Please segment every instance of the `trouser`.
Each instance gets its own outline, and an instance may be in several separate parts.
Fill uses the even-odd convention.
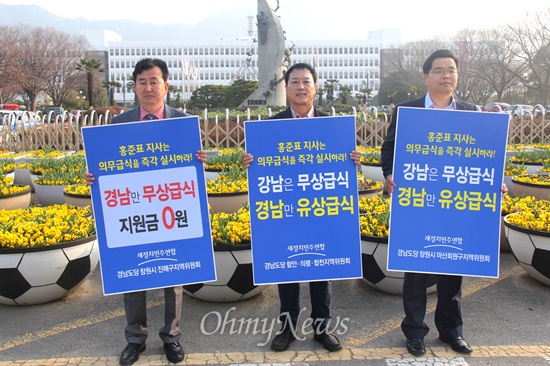
[[[328,281],[320,281],[316,282],[309,282],[310,297],[312,310],[310,316],[313,321],[314,329],[318,332],[324,332],[330,323],[331,283]],[[300,283],[293,283],[289,284],[278,284],[280,303],[280,314],[279,319],[283,325],[283,329],[289,326],[288,321],[292,322],[292,326],[296,329],[300,312]]]
[[[124,306],[127,321],[127,325],[125,329],[125,335],[128,343],[134,343],[141,344],[145,343],[148,333],[146,301],[146,291],[141,291],[123,294]],[[164,343],[170,343],[177,342],[181,336],[180,326],[183,290],[182,286],[164,288],[165,305],[164,312],[164,317],[165,325],[159,330],[159,335]]]
[[[437,285],[437,303],[435,313],[435,323],[439,332],[439,336],[443,338],[455,338],[462,335],[462,330],[463,322],[461,312],[461,288],[463,277],[459,276],[439,275]],[[426,310],[427,299],[426,290],[426,283],[427,275],[420,273],[405,273],[403,289],[403,301],[405,316],[401,325],[402,330],[407,339],[423,339],[430,329],[424,321]]]

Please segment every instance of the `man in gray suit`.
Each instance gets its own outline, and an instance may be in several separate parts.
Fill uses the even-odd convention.
[[[398,105],[393,112],[391,122],[384,142],[382,146],[382,167],[386,182],[387,189],[390,194],[394,191],[395,183],[392,178],[397,111],[401,106],[423,108],[428,108],[462,110],[477,110],[475,105],[455,98],[453,94],[458,82],[458,60],[450,50],[438,50],[428,57],[423,66],[423,77],[428,90],[427,94],[421,98],[405,102]],[[449,344],[454,351],[467,354],[472,353],[472,349],[462,336],[461,294],[462,276],[439,275],[437,284],[437,306],[435,312],[435,324],[439,332],[439,339]],[[405,313],[405,317],[400,326],[407,339],[407,350],[416,357],[425,354],[424,338],[430,330],[424,321],[426,310],[426,286],[427,274],[419,273],[405,273],[403,289],[403,302]]]
[[[168,91],[168,66],[163,60],[146,58],[139,61],[135,66],[133,73],[134,88],[140,104],[134,108],[112,118],[111,124],[190,116],[169,106],[164,103],[164,98]],[[123,293],[124,306],[127,322],[125,334],[128,343],[121,355],[119,361],[120,365],[131,365],[139,359],[139,354],[145,350],[145,343],[148,333],[146,306],[146,291]],[[179,342],[181,335],[180,325],[182,301],[182,286],[164,288],[165,304],[165,325],[159,330],[159,335],[163,342],[167,358],[170,362],[175,363],[181,362],[184,358],[184,351]],[[206,151],[200,149],[197,153],[197,158],[204,163],[206,162]],[[92,174],[86,172],[86,180],[88,184],[92,184],[94,179]]]

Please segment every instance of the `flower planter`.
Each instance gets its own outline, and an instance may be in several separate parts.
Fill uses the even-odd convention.
[[[506,235],[505,225],[504,222],[504,217],[506,216],[501,216],[501,225],[500,244],[500,251],[503,252],[511,252],[510,244]]]
[[[26,209],[30,206],[31,198],[31,191],[30,186],[27,190],[23,192],[14,193],[4,196],[0,196],[0,210],[25,209]]]
[[[65,204],[64,189],[68,185],[52,185],[34,184],[35,188],[35,192],[38,199],[41,204],[45,206],[56,204]]]
[[[16,183],[15,182],[15,169],[12,170],[4,173],[5,176],[12,179],[11,185],[12,184]]]
[[[550,185],[531,184],[533,183],[521,182],[516,180],[512,177],[512,188],[515,196],[533,196],[538,199],[542,199],[547,200],[550,198]]]
[[[211,207],[211,213],[223,212],[230,213],[235,212],[246,204],[248,203],[248,192],[237,192],[233,193],[208,193],[208,201]]]
[[[32,305],[50,302],[60,298],[77,288],[94,270],[97,265],[99,258],[97,241],[95,235],[87,238],[54,245],[32,248],[0,249],[0,303],[7,305]]]
[[[205,180],[216,180],[221,171],[220,169],[216,169],[206,168],[204,171],[205,176]]]
[[[361,163],[361,170],[364,177],[372,180],[385,182],[385,180],[382,169],[381,165],[376,165]],[[387,194],[387,190],[384,184],[383,192]]]
[[[522,164],[527,168],[527,174],[537,174],[538,169],[542,168],[543,166],[543,164],[527,163]]]
[[[195,284],[183,286],[184,292],[193,297],[204,301],[215,302],[232,302],[244,300],[257,295],[267,288],[267,285],[256,286],[253,282],[251,248],[250,244],[243,244],[234,246],[214,246],[214,252],[217,280],[213,282]]]
[[[383,193],[383,187],[381,187],[381,188],[365,190],[361,190],[358,192],[359,198],[360,199],[363,197],[368,198],[372,197],[381,196]]]
[[[31,190],[33,187],[31,179],[30,170],[27,168],[15,168],[14,184],[21,185],[27,185],[31,186]]]
[[[220,153],[220,150],[206,150],[207,156],[207,158],[210,158],[214,157]]]
[[[512,177],[514,176],[506,176],[505,174],[504,178],[504,182],[506,185],[508,189],[508,194],[513,197],[515,197],[516,196],[513,190],[514,186],[513,188]]]
[[[403,291],[404,272],[394,271],[387,271],[388,239],[377,237],[361,235],[362,266],[363,268],[363,280],[369,285],[381,291],[391,294],[402,295]],[[431,293],[436,292],[437,275],[429,275],[426,292]]]
[[[516,226],[506,220],[511,214],[504,218],[505,231],[512,253],[522,268],[532,277],[545,285],[550,286],[550,233],[546,232],[536,231]]]
[[[91,199],[91,195],[82,195],[78,194],[70,193],[64,191],[63,193],[64,197],[64,203],[74,206],[81,207],[91,206],[92,204]]]

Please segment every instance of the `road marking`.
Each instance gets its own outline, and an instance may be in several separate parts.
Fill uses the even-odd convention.
[[[467,366],[467,363],[459,363],[475,358],[537,358],[550,360],[550,346],[542,345],[538,346],[473,346],[474,352],[465,358],[448,347],[426,347],[426,357],[414,358],[408,353],[405,347],[397,348],[368,348],[344,349],[338,352],[329,352],[325,350],[307,351],[261,352],[204,353],[186,354],[184,361],[177,365],[191,365],[276,366],[308,366],[317,362],[329,362],[336,363],[346,361],[359,361],[386,360],[388,366],[406,365],[423,366],[445,365],[460,366]],[[94,365],[101,366],[118,364],[119,357],[78,357],[74,358],[61,358],[7,361],[0,361],[0,366],[31,366]],[[166,355],[156,355],[141,355],[135,366],[150,365],[167,365]],[[440,363],[436,360],[454,360],[453,363]]]
[[[347,338],[345,343],[350,346],[359,347],[364,346],[374,340],[385,335],[390,332],[400,328],[403,316],[396,316],[391,318],[378,322],[368,334],[366,337],[356,338]],[[523,270],[519,265],[515,265],[508,270],[501,273],[499,279],[487,278],[483,278],[464,286],[462,292],[463,298],[471,295],[479,291],[497,283],[511,276],[522,272]],[[435,300],[427,304],[426,314],[429,314],[435,311],[436,303]]]

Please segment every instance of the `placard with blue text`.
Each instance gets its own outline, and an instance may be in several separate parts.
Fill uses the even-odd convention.
[[[82,128],[88,171],[96,177],[91,192],[99,245],[103,290],[105,295],[212,281],[216,278],[203,163],[196,158],[196,152],[201,149],[199,121],[196,116],[161,120],[145,121]]]
[[[509,115],[500,113],[399,107],[398,111],[393,176],[396,186],[391,198],[391,206],[388,263],[388,270],[428,273],[487,277],[498,277],[502,188]]]
[[[355,119],[351,116],[338,117],[323,117],[245,122],[246,150],[255,158],[248,170],[248,181],[251,228],[254,283],[258,285],[307,281],[358,278],[362,276],[358,205],[357,168],[349,154],[356,149]]]

